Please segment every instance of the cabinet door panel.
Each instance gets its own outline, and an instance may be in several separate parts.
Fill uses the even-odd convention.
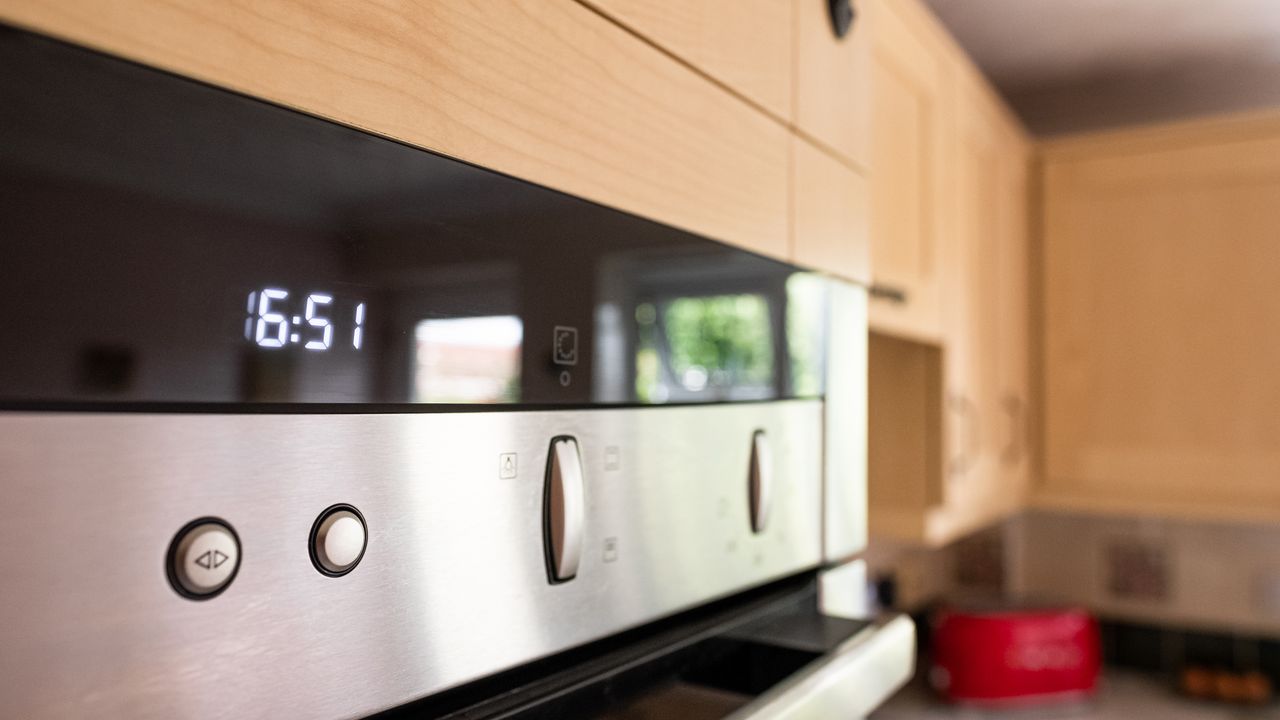
[[[996,307],[998,330],[998,400],[1002,419],[1000,458],[1004,487],[1021,498],[1028,493],[1032,463],[1031,430],[1032,407],[1030,367],[1031,333],[1029,238],[1029,151],[1025,141],[1017,132],[1006,129],[999,166],[999,192],[1000,210],[997,258],[998,298]]]
[[[925,534],[940,543],[988,525],[1018,509],[1025,500],[1025,447],[1017,438],[1024,428],[1025,350],[1011,345],[1027,341],[1019,328],[1025,321],[1024,236],[1019,225],[1025,214],[1025,194],[1019,189],[1025,181],[1023,142],[1019,130],[1009,124],[1006,114],[982,81],[962,66],[957,69],[954,159],[952,222],[942,244],[943,332],[947,352],[944,368],[948,410],[945,434],[949,460],[946,468],[945,501],[929,514]]]
[[[786,0],[625,0],[588,0],[587,4],[599,8],[602,12],[663,48],[782,119],[791,118],[793,17],[792,3]],[[818,0],[807,0],[811,5],[826,4]],[[804,33],[799,38],[810,39]]]
[[[872,274],[876,285],[900,292],[900,300],[872,302],[870,486],[873,530],[936,547],[1005,518],[1024,504],[1030,462],[1026,423],[1030,416],[1027,361],[1026,172],[1028,145],[1023,132],[984,79],[915,0],[871,0],[864,5],[873,11],[873,139],[871,175]]]
[[[824,151],[797,137],[793,137],[794,171],[793,189],[794,235],[793,258],[796,262],[864,283],[869,281],[869,270],[867,230],[867,186],[862,176]]]
[[[856,165],[864,168],[870,163],[871,45],[874,32],[874,12],[859,12],[849,33],[838,39],[832,29],[827,0],[793,0],[796,30],[795,125],[800,132]]]
[[[978,99],[969,91],[962,96],[959,108],[956,154],[956,221],[948,240],[949,267],[954,268],[945,278],[944,326],[948,349],[946,383],[950,400],[966,404],[970,409],[952,435],[952,457],[964,460],[951,463],[951,479],[957,492],[980,492],[998,470],[998,456],[1002,446],[999,428],[1003,426],[998,399],[998,264],[1000,209],[1000,150],[996,131]]]
[[[1051,146],[1045,156],[1045,426],[1046,475],[1039,502],[1207,517],[1273,518],[1280,516],[1280,445],[1280,395],[1277,270],[1280,266],[1280,118],[1273,114],[1264,119],[1207,122],[1193,126],[1115,134]]]
[[[871,324],[879,330],[912,337],[934,339],[939,336],[938,247],[943,195],[945,138],[948,121],[946,91],[941,81],[943,61],[938,48],[930,46],[928,34],[897,15],[898,6],[883,2],[867,4],[874,23],[875,36],[872,43],[872,108],[871,191],[872,269],[875,283],[895,299],[874,301],[871,307]]]

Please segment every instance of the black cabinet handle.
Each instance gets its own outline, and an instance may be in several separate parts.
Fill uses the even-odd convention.
[[[880,284],[873,284],[869,289],[869,294],[872,299],[889,301],[898,304],[906,304],[908,299],[908,294],[906,290],[902,288],[890,285]]]
[[[828,8],[834,34],[839,39],[843,39],[848,33],[856,16],[856,12],[851,0],[828,0]]]

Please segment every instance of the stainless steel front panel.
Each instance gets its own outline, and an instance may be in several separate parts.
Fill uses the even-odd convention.
[[[821,556],[822,404],[816,400],[718,406],[572,411],[396,415],[0,414],[0,481],[6,493],[0,540],[0,689],[5,715],[16,717],[354,717],[384,709],[819,563]],[[548,583],[543,544],[543,489],[549,442],[559,434],[577,437],[582,453],[587,511],[578,577],[561,585]],[[198,603],[172,591],[163,568],[167,544],[185,522],[204,516],[222,517],[234,527],[242,543],[242,564],[234,581],[220,596]],[[319,513],[336,503],[349,503],[364,513],[370,534],[366,555],[353,572],[337,579],[317,572],[309,557],[308,534]],[[748,510],[748,464],[754,431],[765,430],[772,444],[777,488],[768,529],[753,535]],[[502,459],[515,453],[515,478]]]

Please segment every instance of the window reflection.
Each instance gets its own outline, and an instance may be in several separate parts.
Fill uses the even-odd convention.
[[[794,273],[786,281],[787,310],[786,314],[788,350],[790,358],[790,377],[792,394],[803,397],[814,397],[822,394],[825,371],[825,347],[823,343],[827,321],[827,283],[818,275],[811,273]]]
[[[520,369],[523,328],[521,320],[514,315],[421,320],[415,327],[416,345],[414,375],[415,402],[434,403],[505,403],[518,402],[520,398]]]
[[[681,297],[657,303],[640,303],[636,310],[639,338],[636,360],[636,395],[644,403],[678,402],[705,399],[756,399],[770,397],[773,391],[774,349],[768,302],[761,294],[733,294],[701,297]]]

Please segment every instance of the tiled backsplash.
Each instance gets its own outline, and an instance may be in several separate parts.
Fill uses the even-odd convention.
[[[922,649],[928,649],[932,614],[936,604],[1087,607],[1099,617],[1106,664],[1165,674],[1172,688],[1187,667],[1244,674],[1259,670],[1280,688],[1280,527],[1033,511],[942,548],[932,549],[874,541],[866,557],[872,578],[893,578],[897,607],[917,614]]]
[[[935,603],[1082,606],[1102,618],[1109,657],[1119,664],[1155,669],[1175,669],[1185,663],[1263,668],[1280,680],[1280,526],[1252,525],[1032,511],[943,548],[933,550],[875,540],[866,556],[870,578],[892,578],[897,609],[924,613]]]
[[[1009,522],[1004,529],[1011,567],[1007,569],[1009,596],[1025,602],[1083,605],[1104,617],[1136,623],[1280,638],[1280,527],[1242,525],[1126,517],[1108,517],[1033,511]]]

